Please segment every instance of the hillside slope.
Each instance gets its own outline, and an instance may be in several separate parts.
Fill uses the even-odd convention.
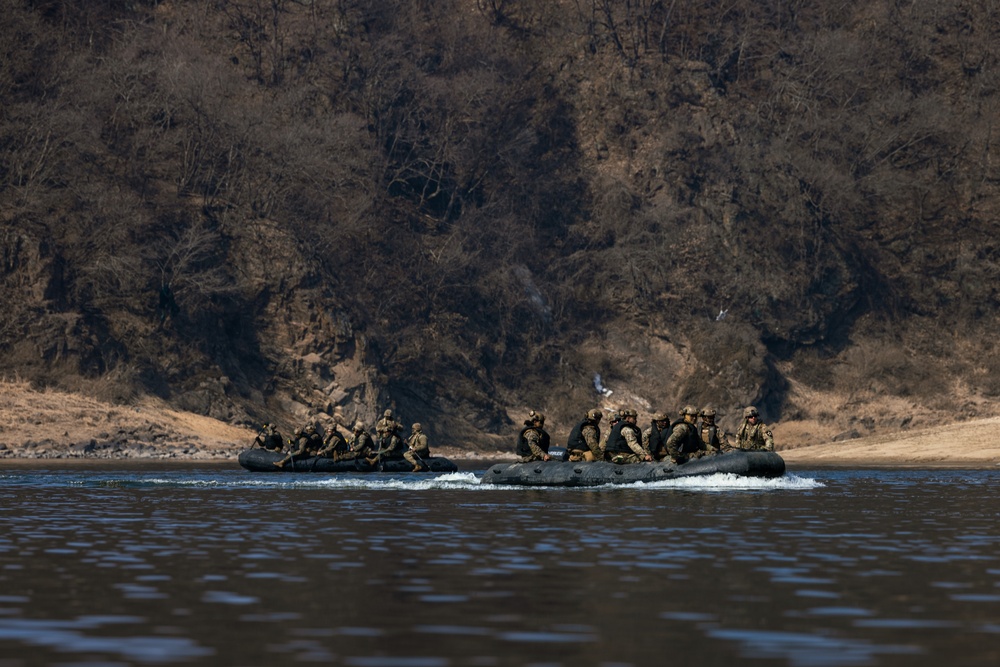
[[[0,374],[127,405],[154,397],[172,408],[246,426],[274,420],[288,427],[319,411],[372,421],[386,406],[428,426],[431,436],[488,448],[507,437],[533,407],[565,431],[589,407],[634,407],[643,414],[712,403],[732,430],[743,405],[755,404],[772,424],[802,424],[788,439],[804,444],[997,415],[1000,376],[995,344],[1000,280],[997,165],[991,154],[998,107],[998,18],[991,3],[856,1],[836,5],[757,2],[407,2],[104,1],[12,2],[0,18],[0,299]],[[612,393],[595,391],[595,374]]]

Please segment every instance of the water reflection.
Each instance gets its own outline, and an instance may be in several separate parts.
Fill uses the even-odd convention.
[[[280,660],[389,665],[448,664],[646,665],[668,659],[721,665],[749,657],[763,665],[879,665],[996,664],[1000,616],[1000,519],[990,492],[1000,478],[996,471],[819,471],[743,485],[725,476],[692,484],[557,490],[482,487],[473,473],[420,477],[334,479],[301,475],[252,475],[228,469],[93,470],[29,470],[0,474],[0,650],[11,665],[109,663],[273,664]]]
[[[710,638],[736,642],[741,645],[741,656],[752,658],[777,658],[785,660],[794,667],[835,667],[849,665],[868,665],[874,663],[876,656],[889,654],[912,656],[922,652],[918,646],[906,646],[876,645],[867,641],[831,636],[821,633],[800,633],[746,630],[713,630],[706,633]]]
[[[0,619],[0,641],[11,640],[32,646],[52,649],[63,654],[101,654],[142,663],[172,662],[214,655],[213,649],[199,645],[191,639],[137,635],[133,633],[123,636],[129,629],[112,626],[144,624],[145,619],[138,617],[109,617],[86,616],[67,621],[28,619]],[[116,631],[123,634],[118,636],[107,636],[100,634],[109,630]]]

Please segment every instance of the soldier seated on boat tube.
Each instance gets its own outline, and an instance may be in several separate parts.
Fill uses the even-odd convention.
[[[335,425],[330,425],[327,429],[327,434],[323,441],[322,447],[316,452],[316,456],[321,457],[329,458],[335,461],[345,460],[354,458],[346,441],[337,430]]]
[[[636,411],[631,409],[621,410],[622,420],[611,430],[606,444],[605,459],[617,464],[627,464],[653,460],[651,455],[642,448],[642,432],[636,424],[638,415]]]
[[[761,421],[757,409],[751,405],[744,409],[744,417],[743,422],[736,436],[736,448],[744,450],[774,451],[774,442],[772,433],[766,424]]]
[[[719,426],[715,422],[716,410],[710,406],[706,406],[700,412],[701,422],[699,432],[702,441],[708,454],[717,454],[732,449],[728,441],[728,434]]]
[[[316,420],[310,420],[306,425],[295,430],[289,452],[282,460],[274,463],[275,466],[280,468],[296,458],[302,459],[312,457],[323,447],[323,428]]]
[[[265,423],[260,433],[258,433],[254,441],[253,446],[259,446],[266,450],[280,452],[283,448],[284,442],[281,434],[277,429],[275,425],[270,423]]]
[[[668,454],[673,462],[679,464],[684,463],[693,458],[698,458],[704,454],[704,448],[697,424],[698,415],[699,411],[692,406],[687,406],[680,410],[681,419],[670,426],[670,434],[667,439],[666,446]]]
[[[355,458],[367,458],[373,455],[374,449],[374,443],[371,437],[367,432],[364,423],[358,419],[353,426],[352,433],[349,443],[350,448]]]
[[[377,460],[383,460],[404,459],[404,444],[402,439],[397,432],[398,428],[394,421],[386,426],[380,437],[377,450],[368,457],[373,462]]]
[[[545,416],[533,410],[529,414],[528,419],[524,421],[524,427],[519,433],[516,446],[516,452],[519,458],[519,462],[550,461],[551,457],[548,452],[550,444],[550,436],[543,428]]]
[[[413,466],[412,472],[419,472],[429,470],[425,460],[430,456],[428,440],[427,436],[422,432],[422,425],[419,423],[413,423],[411,427],[411,433],[405,442],[407,448],[402,457]]]
[[[642,433],[642,445],[644,450],[656,461],[662,461],[667,455],[666,441],[670,432],[669,428],[670,422],[669,416],[663,412],[653,414],[651,424]]]
[[[382,418],[377,421],[375,425],[375,436],[376,444],[381,448],[383,440],[387,438],[389,433],[398,428],[399,426],[395,420],[392,409],[386,409],[383,414]]]
[[[600,432],[599,423],[602,418],[602,412],[596,408],[588,411],[583,420],[574,427],[569,436],[567,441],[568,461],[586,461],[590,462],[603,460],[603,453],[600,446]]]

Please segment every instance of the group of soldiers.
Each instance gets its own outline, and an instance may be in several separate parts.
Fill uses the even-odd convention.
[[[357,419],[349,434],[340,432],[341,423],[337,420],[330,420],[328,429],[317,419],[311,419],[303,426],[295,430],[287,443],[287,451],[284,458],[273,464],[280,469],[294,460],[315,457],[325,457],[336,461],[363,460],[369,465],[376,465],[384,460],[403,459],[413,466],[413,473],[429,470],[426,460],[430,455],[428,440],[420,423],[412,423],[410,435],[404,439],[400,434],[403,426],[395,420],[392,410],[385,410],[382,417],[376,422],[374,439],[368,432],[364,423]],[[265,424],[252,443],[270,451],[285,452],[285,442],[274,424]]]
[[[670,460],[675,464],[736,449],[774,451],[773,435],[754,406],[744,408],[742,424],[735,435],[735,443],[730,442],[730,435],[715,423],[716,409],[709,407],[699,410],[691,405],[679,410],[679,419],[672,422],[666,413],[660,412],[652,415],[651,424],[643,431],[637,424],[638,414],[635,410],[627,409],[611,412],[610,429],[602,440],[600,423],[604,414],[598,409],[589,410],[581,421],[571,430],[566,447],[570,461],[607,461],[619,464]],[[516,452],[521,462],[552,460],[549,454],[550,437],[544,428],[545,416],[537,411],[530,411],[518,436]]]
[[[716,410],[710,407],[699,410],[691,405],[679,410],[679,419],[672,422],[666,412],[653,413],[650,425],[642,431],[637,424],[638,412],[629,408],[610,413],[610,428],[603,439],[600,424],[604,414],[598,409],[589,410],[584,417],[571,431],[566,445],[569,461],[607,461],[618,464],[671,460],[675,464],[736,449],[774,451],[773,434],[752,405],[743,410],[743,422],[730,443],[730,435],[715,423]],[[341,433],[341,423],[334,419],[328,429],[318,420],[312,419],[296,430],[286,444],[274,424],[264,424],[253,444],[286,455],[274,464],[278,469],[297,459],[323,456],[337,461],[363,460],[369,465],[392,459],[404,459],[418,472],[428,470],[429,445],[420,423],[412,423],[410,435],[404,439],[399,433],[402,427],[395,419],[392,410],[385,410],[375,427],[375,438],[370,435],[361,420],[355,422],[349,435]],[[544,428],[545,416],[539,412],[531,410],[517,438],[516,452],[521,462],[549,461],[550,436]]]

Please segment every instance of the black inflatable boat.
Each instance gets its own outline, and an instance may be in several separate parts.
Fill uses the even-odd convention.
[[[393,473],[412,472],[412,465],[404,459],[386,459],[369,465],[364,459],[337,461],[323,457],[312,457],[297,459],[279,468],[274,464],[284,458],[286,454],[264,449],[254,448],[239,453],[238,461],[242,467],[253,472],[304,472],[333,473],[382,472]],[[423,457],[424,465],[433,473],[458,471],[457,465],[446,457]]]
[[[559,461],[501,464],[493,465],[479,481],[483,484],[534,486],[559,486],[568,487],[662,481],[676,478],[727,473],[741,476],[771,478],[779,477],[785,473],[785,462],[778,453],[762,451],[733,451],[697,459],[678,465],[671,463],[638,463],[621,465],[605,462],[575,462]]]

